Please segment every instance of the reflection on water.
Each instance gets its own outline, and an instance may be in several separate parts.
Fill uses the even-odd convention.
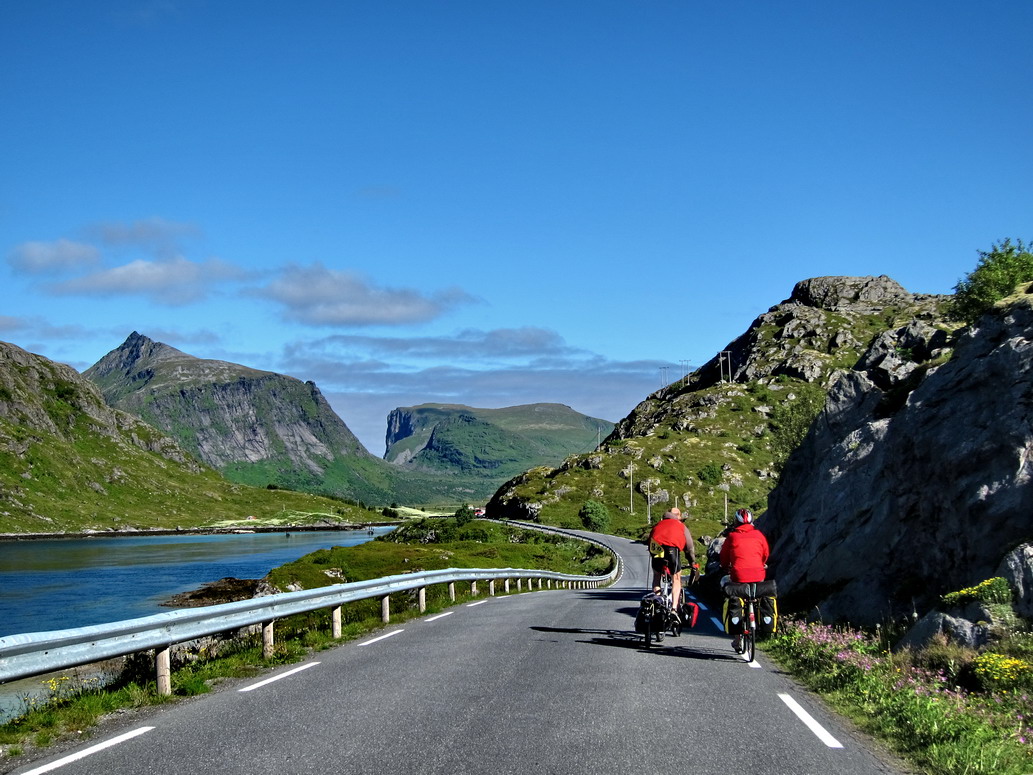
[[[159,604],[174,595],[226,577],[261,578],[272,569],[323,547],[359,545],[374,537],[363,531],[320,531],[316,532],[170,536],[97,537],[0,542],[0,636],[78,627],[145,616],[167,610]],[[389,532],[392,528],[376,528],[376,536]]]

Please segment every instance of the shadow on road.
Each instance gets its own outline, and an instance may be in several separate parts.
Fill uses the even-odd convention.
[[[564,628],[533,626],[529,629],[537,632],[576,635],[589,635],[598,636],[585,639],[579,639],[575,642],[604,646],[634,649],[661,656],[687,658],[699,660],[715,660],[722,661],[737,660],[741,661],[741,657],[733,653],[731,649],[695,648],[673,644],[674,637],[666,638],[663,644],[646,649],[643,637],[634,631],[578,628]]]

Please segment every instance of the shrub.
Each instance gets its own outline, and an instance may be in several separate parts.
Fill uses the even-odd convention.
[[[603,532],[608,529],[610,521],[610,515],[606,506],[598,501],[592,500],[588,500],[581,508],[578,515],[584,527],[588,530],[599,532]]]
[[[995,577],[984,581],[972,587],[946,594],[942,598],[943,602],[949,606],[962,605],[969,602],[980,602],[990,604],[1008,604],[1012,602],[1012,593],[1007,581],[1002,577]]]
[[[951,318],[971,324],[992,308],[994,304],[1014,292],[1017,285],[1024,282],[1033,281],[1033,256],[1021,240],[1014,245],[1007,239],[1000,244],[993,244],[988,252],[979,251],[980,258],[977,267],[955,286],[955,295],[949,311]]]
[[[715,463],[709,463],[699,470],[697,475],[702,482],[709,485],[714,486],[720,483],[722,479],[722,471],[721,466]]]
[[[1010,690],[1029,684],[1033,676],[1033,665],[1023,660],[993,652],[987,652],[977,656],[973,661],[973,669],[983,686],[989,691],[1000,690]]]

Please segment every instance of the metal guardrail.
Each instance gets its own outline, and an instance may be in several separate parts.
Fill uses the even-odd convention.
[[[391,593],[420,589],[421,611],[424,589],[430,585],[468,581],[475,587],[477,580],[524,579],[553,582],[567,587],[594,588],[612,583],[621,573],[620,556],[609,547],[592,539],[558,530],[546,529],[602,546],[616,557],[614,569],[606,576],[583,576],[531,569],[449,569],[406,574],[280,594],[193,609],[180,610],[112,623],[65,630],[0,636],[0,683],[69,668],[154,649],[158,650],[158,692],[169,693],[168,672],[169,649],[172,645],[257,625],[263,626],[267,651],[271,653],[272,623],[284,617],[325,608],[335,608],[335,635],[339,635],[339,607],[345,603],[374,598],[382,598],[384,622],[388,621],[388,600]],[[541,527],[512,522],[520,527],[537,529]]]

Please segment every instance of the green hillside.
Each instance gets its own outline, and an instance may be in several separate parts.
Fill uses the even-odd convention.
[[[588,499],[603,503],[611,514],[611,532],[638,537],[671,505],[688,508],[690,528],[695,536],[715,535],[724,527],[726,515],[745,505],[762,514],[787,456],[800,442],[824,402],[824,395],[838,371],[855,364],[878,334],[919,320],[948,329],[956,327],[945,319],[947,297],[910,294],[888,277],[840,278],[815,278],[796,284],[792,296],[756,319],[743,334],[694,374],[649,396],[619,423],[598,451],[571,456],[558,467],[540,467],[515,476],[494,495],[488,505],[488,516],[533,520],[565,527],[580,527],[578,512]]]
[[[493,409],[474,408],[462,405],[437,404],[395,409],[388,418],[388,449],[384,458],[413,471],[453,472],[504,480],[530,468],[542,465],[556,465],[569,455],[592,450],[614,428],[613,423],[583,415],[561,404],[535,404]]]

